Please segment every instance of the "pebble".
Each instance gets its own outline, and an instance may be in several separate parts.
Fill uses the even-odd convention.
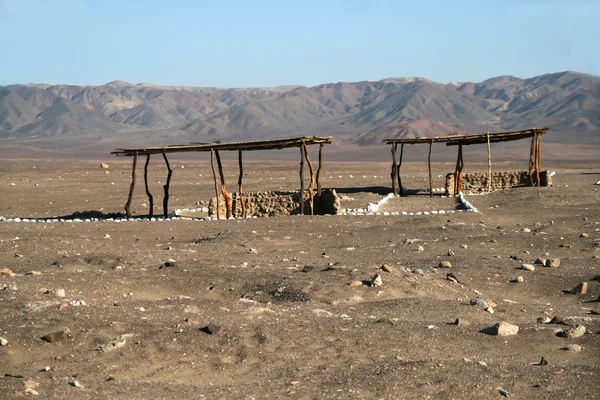
[[[211,335],[220,335],[222,332],[222,327],[211,322],[210,324],[200,330]]]
[[[352,287],[361,286],[363,285],[363,282],[359,280],[355,280],[351,281],[348,285]]]
[[[467,244],[463,244],[459,246],[463,249],[468,249],[468,245]]]
[[[8,344],[8,340],[5,338],[0,336],[0,346],[6,346]]]
[[[305,273],[311,272],[314,268],[314,267],[309,265],[305,265],[302,269],[301,271]]]
[[[460,326],[469,326],[470,324],[470,322],[469,321],[462,318],[457,318],[455,321],[455,325]]]
[[[582,346],[575,344],[570,344],[561,349],[568,351],[575,352],[579,352],[583,349]]]
[[[58,341],[62,340],[66,337],[69,332],[68,330],[62,330],[64,331],[59,331],[50,333],[40,338],[43,340],[49,343],[54,343]]]
[[[555,268],[559,267],[561,262],[562,261],[558,258],[556,258],[552,259],[546,260],[546,264],[545,262],[546,267]]]
[[[516,280],[518,283],[523,283],[524,281],[524,280],[523,276],[518,276]]]
[[[521,267],[521,269],[529,271],[535,271],[535,267],[533,265],[529,264],[522,264]]]
[[[28,276],[34,275],[32,276],[37,276],[41,275],[41,272],[39,271],[29,271],[24,274],[26,275],[30,275]]]
[[[391,265],[387,264],[383,264],[381,268],[380,269],[384,271],[389,273],[393,273],[394,272],[394,268]]]
[[[531,232],[531,229],[527,228],[523,228],[522,231],[523,232],[527,233]]]
[[[590,235],[586,233],[582,233],[580,236],[580,238],[588,238],[589,236]]]
[[[418,275],[424,275],[425,273],[423,269],[419,268],[415,268],[412,272]]]
[[[371,278],[370,282],[370,286],[373,287],[377,287],[382,286],[383,282],[382,281],[381,275],[378,273]]]
[[[587,282],[583,282],[581,283],[572,289],[570,291],[571,294],[578,295],[582,295],[587,293]]]
[[[55,293],[56,295],[56,296],[60,297],[64,297],[66,296],[65,289],[57,289]]]
[[[502,321],[494,326],[493,328],[493,332],[495,335],[502,336],[506,336],[515,335],[519,332],[519,327],[516,325],[506,322]]]
[[[70,377],[68,380],[68,384],[75,387],[83,387],[83,385],[77,380],[73,377]]]
[[[439,268],[451,268],[452,266],[450,262],[446,260],[445,261],[441,261],[439,264]]]
[[[576,325],[562,332],[562,336],[570,339],[575,338],[581,337],[585,334],[586,330],[585,326],[581,325]]]
[[[417,250],[421,252],[424,251],[424,247],[420,245],[419,245],[417,249]]]
[[[541,265],[545,265],[547,264],[547,260],[543,258],[537,258],[534,262],[534,264]]]

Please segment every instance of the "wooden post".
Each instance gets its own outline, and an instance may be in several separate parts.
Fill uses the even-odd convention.
[[[307,163],[309,167],[310,175],[311,179],[308,190],[309,192],[309,202],[311,210],[311,215],[314,215],[314,188],[315,178],[314,169],[311,161],[309,157],[308,151],[306,143],[303,143],[304,152]]]
[[[132,181],[130,185],[129,195],[128,196],[128,200],[125,206],[125,210],[127,218],[131,218],[130,208],[132,200],[133,193],[135,185],[136,171],[137,161],[138,155],[139,154],[135,153],[133,161],[132,174]]]
[[[458,189],[459,183],[459,169],[460,163],[461,149],[460,144],[458,147],[456,164],[455,168],[454,181],[454,195],[457,195],[459,191]]]
[[[300,211],[300,215],[304,215],[304,203],[303,199],[304,183],[303,179],[304,159],[305,158],[304,151],[304,147],[300,145],[300,151],[301,155],[300,162],[300,188],[299,197]]]
[[[218,190],[216,174],[214,164],[214,160],[215,156],[214,149],[211,148],[211,166],[213,177],[215,190],[216,200],[216,213],[217,219],[220,219],[220,214],[219,210],[220,206],[219,194]]]
[[[394,196],[397,196],[396,184],[397,182],[397,172],[396,159],[396,155],[397,143],[393,142],[391,150],[393,159],[391,172],[392,186],[392,192]]]
[[[320,176],[322,168],[323,163],[322,160],[322,153],[324,145],[325,144],[321,143],[319,145],[319,164],[316,175],[317,191],[319,198],[321,195],[321,189]]]
[[[149,217],[152,218],[153,216],[153,197],[149,190],[148,179],[148,167],[150,159],[151,154],[147,154],[146,162],[144,168],[144,174],[145,188],[147,196],[149,200]]]
[[[430,197],[433,197],[433,182],[432,177],[431,158],[432,148],[433,140],[431,140],[429,144],[428,162],[429,182],[430,193]]]
[[[403,189],[403,187],[401,177],[401,169],[402,161],[403,157],[404,143],[402,143],[401,146],[399,161],[397,169],[397,174],[398,184],[399,188],[398,188],[400,196],[404,196]]]
[[[462,172],[464,164],[463,161],[462,144],[459,144],[458,149],[457,161],[455,175],[455,195],[462,191]]]
[[[218,150],[215,150],[215,155],[217,162],[218,169],[220,177],[221,185],[221,192],[225,200],[226,204],[226,218],[228,219],[232,217],[232,205],[231,196],[227,193],[224,174],[220,157]]]
[[[541,158],[540,153],[541,139],[541,135],[540,135],[536,133],[536,177],[537,187],[541,187],[540,176],[540,164]]]
[[[488,161],[488,174],[487,191],[491,193],[491,182],[492,178],[491,171],[491,155],[490,136],[488,131],[487,136],[487,141]]]
[[[166,182],[164,186],[163,185],[164,193],[163,206],[163,210],[165,218],[167,218],[168,214],[168,210],[169,190],[171,177],[173,172],[170,166],[169,162],[167,158],[166,153],[162,153],[167,167],[168,169],[168,174]]]
[[[529,168],[529,172],[530,182],[531,186],[534,186],[533,171],[535,154],[535,150],[536,146],[535,147],[536,138],[537,135],[535,133],[532,137],[531,147],[530,151]]]
[[[243,194],[243,188],[242,184],[243,178],[243,165],[242,150],[239,150],[238,154],[239,172],[238,182],[239,192],[239,200],[241,203],[241,216],[242,218],[246,218],[246,213],[245,198]]]

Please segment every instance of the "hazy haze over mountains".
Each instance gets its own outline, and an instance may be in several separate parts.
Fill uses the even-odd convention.
[[[267,138],[314,134],[333,135],[335,139],[364,145],[377,144],[385,137],[437,136],[457,132],[480,132],[548,126],[566,142],[598,142],[600,138],[600,78],[575,72],[562,72],[524,79],[508,76],[495,77],[479,83],[455,83],[443,84],[420,78],[388,78],[381,81],[325,84],[312,87],[295,86],[239,89],[186,87],[165,87],[149,84],[132,84],[116,81],[100,86],[82,86],[37,84],[0,86],[0,137],[14,141],[42,138],[127,138],[128,142],[139,140],[141,145],[147,146],[166,140],[176,143],[195,141]]]

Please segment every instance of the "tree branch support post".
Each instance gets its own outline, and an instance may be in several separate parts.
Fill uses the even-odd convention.
[[[132,173],[132,181],[130,185],[130,188],[127,202],[124,208],[126,213],[127,218],[131,218],[131,214],[130,209],[134,190],[135,184],[136,174],[136,170],[138,154],[136,153],[134,156],[133,162]]]
[[[213,176],[215,192],[216,200],[216,215],[217,219],[220,219],[220,211],[219,213],[220,204],[218,188],[217,182],[216,173],[214,165],[215,154],[214,149],[211,148],[211,167]]]
[[[166,153],[162,153],[164,159],[167,167],[168,171],[167,179],[165,185],[163,186],[164,192],[163,207],[164,217],[167,218],[168,216],[168,207],[169,193],[170,183],[173,171],[170,166]]]
[[[529,172],[530,182],[531,186],[534,186],[534,180],[533,176],[534,162],[536,150],[536,136],[538,135],[533,135],[532,138],[530,153],[529,166]]]
[[[239,172],[238,182],[239,192],[239,200],[241,204],[241,216],[242,218],[246,218],[246,212],[245,197],[243,193],[243,187],[242,183],[243,179],[243,165],[242,150],[239,150],[238,154]]]
[[[221,185],[221,192],[225,200],[226,206],[226,218],[228,219],[232,217],[232,203],[231,196],[227,193],[225,179],[221,161],[220,156],[218,150],[215,150],[215,155],[217,162],[218,169],[220,177]]]
[[[394,196],[397,196],[397,190],[396,186],[397,182],[397,174],[396,155],[397,143],[392,143],[392,147],[391,149],[393,161],[392,164],[391,172],[392,188],[392,192]]]
[[[319,145],[319,164],[316,175],[317,192],[319,197],[321,196],[321,188],[320,177],[323,164],[322,158],[322,154],[324,145],[325,144],[321,143]]]
[[[315,176],[314,169],[311,161],[309,157],[308,151],[306,143],[303,143],[303,147],[306,160],[309,167],[311,181],[310,182],[308,190],[309,194],[309,202],[311,210],[310,209],[311,215],[314,215],[314,194]]]
[[[299,199],[300,211],[300,215],[304,215],[304,203],[303,199],[304,185],[303,175],[304,169],[304,160],[305,156],[304,151],[304,146],[300,146],[300,169],[299,173],[300,177],[300,184]]]
[[[153,208],[154,204],[153,201],[153,197],[149,190],[148,179],[148,167],[150,160],[151,154],[147,154],[147,156],[144,168],[144,174],[145,188],[146,192],[149,202],[149,217],[153,219]]]
[[[403,156],[404,144],[405,143],[401,143],[401,147],[399,161],[397,169],[397,176],[398,184],[399,188],[398,188],[400,196],[402,197],[404,196],[404,192],[401,177],[401,168]]]
[[[432,177],[431,158],[433,140],[431,140],[429,144],[428,161],[429,182],[430,193],[430,197],[433,197],[433,181]]]
[[[462,144],[458,144],[458,150],[456,166],[455,170],[454,189],[454,194],[457,195],[462,189],[462,177],[463,161],[462,148]]]
[[[488,169],[488,175],[487,188],[487,192],[491,192],[491,182],[492,178],[491,171],[491,155],[490,136],[488,131],[487,135],[487,139]]]
[[[541,142],[541,135],[537,134],[536,135],[536,177],[537,187],[541,186],[540,178],[541,158],[540,152]]]

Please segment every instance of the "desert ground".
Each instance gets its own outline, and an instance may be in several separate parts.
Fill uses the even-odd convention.
[[[184,220],[105,222],[0,222],[0,374],[0,398],[34,397],[64,399],[415,399],[492,399],[507,396],[526,399],[599,399],[600,388],[600,192],[598,164],[543,163],[544,168],[556,171],[553,187],[526,187],[467,198],[479,211],[429,215],[296,216],[234,220]],[[132,173],[128,164],[109,167],[0,167],[0,217],[45,218],[123,212]],[[389,163],[338,163],[325,164],[323,187],[339,189],[344,207],[355,208],[376,200],[390,188]],[[194,208],[214,195],[210,165],[173,161],[170,208]],[[298,163],[248,163],[244,183],[246,191],[298,189]],[[427,211],[452,208],[455,199],[417,195],[391,200],[386,211]],[[403,164],[403,184],[414,188],[425,187],[427,172],[422,163]],[[150,188],[155,198],[155,214],[160,214],[166,170],[152,167]],[[137,216],[149,213],[142,180],[138,180],[131,211]],[[452,171],[453,163],[435,163],[435,187],[443,187],[443,175]],[[519,326],[517,335],[495,335],[493,327],[502,321]],[[580,337],[562,337],[566,330],[578,325],[586,326]],[[534,264],[537,258],[561,260],[558,268]],[[236,183],[238,170],[226,162],[227,182]],[[586,281],[587,294],[572,294],[568,291]],[[522,169],[523,164],[494,164],[496,169]],[[368,284],[379,272],[382,285]],[[470,169],[485,171],[485,165],[468,165]],[[523,264],[533,264],[535,271],[521,269]],[[450,261],[450,268],[439,268],[442,261]]]

